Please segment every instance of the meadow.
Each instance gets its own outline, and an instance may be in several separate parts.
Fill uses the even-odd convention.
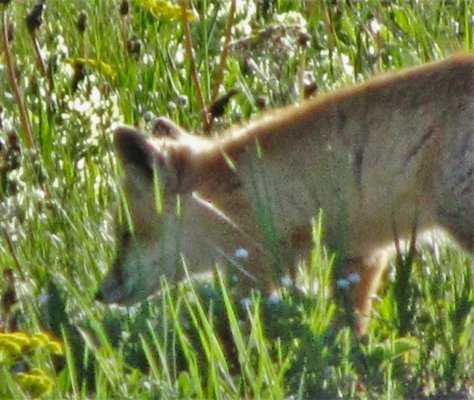
[[[220,273],[208,284],[183,283],[138,306],[127,308],[104,305],[94,300],[98,285],[113,261],[115,249],[113,214],[119,200],[120,169],[113,152],[113,129],[124,122],[148,131],[158,115],[170,118],[192,132],[217,135],[232,124],[245,122],[267,110],[284,106],[364,79],[378,73],[439,59],[460,50],[473,50],[474,4],[471,0],[397,1],[211,0],[138,0],[0,1],[0,274],[0,399],[435,399],[474,399],[474,272],[469,257],[448,240],[430,236],[425,244],[403,243],[390,268],[386,285],[377,300],[367,337],[357,341],[331,294],[332,255],[322,246],[323,218],[315,215],[313,234],[314,244],[310,265],[301,266],[298,291],[283,286],[278,300],[257,294],[243,301],[232,296],[232,281]]]

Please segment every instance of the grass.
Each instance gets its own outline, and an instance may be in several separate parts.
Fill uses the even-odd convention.
[[[24,18],[34,5],[31,1],[0,4],[1,21],[12,25],[13,39],[9,44],[10,62],[2,40],[0,55],[0,210],[0,259],[1,331],[14,334],[0,334],[0,398],[102,399],[215,398],[242,399],[395,398],[467,398],[474,395],[474,320],[474,277],[466,255],[448,243],[434,242],[394,261],[388,285],[378,300],[366,343],[355,342],[330,294],[331,257],[320,244],[321,225],[315,222],[313,259],[302,274],[301,283],[309,289],[305,294],[283,289],[280,303],[256,295],[248,302],[239,302],[228,294],[232,283],[217,275],[213,284],[194,287],[188,283],[166,291],[159,299],[126,310],[94,303],[95,290],[114,257],[112,212],[118,200],[117,180],[118,172],[111,144],[112,128],[122,122],[148,128],[153,116],[166,115],[188,129],[202,131],[204,124],[195,85],[189,74],[180,13],[161,15],[139,0],[131,1],[129,14],[119,13],[123,2],[49,0],[42,24],[28,31]],[[237,4],[230,39],[232,51],[223,70],[219,93],[237,90],[211,128],[214,132],[258,114],[263,105],[270,108],[293,103],[317,87],[321,93],[380,72],[439,58],[459,49],[473,49],[474,4],[469,0],[425,2],[372,0],[364,2],[308,2],[276,0],[260,3],[242,1]],[[200,18],[189,22],[203,99],[209,107],[219,70],[221,41],[228,23],[230,2],[194,1],[194,10]],[[7,70],[9,61],[15,72],[17,85],[31,129],[22,119]],[[76,28],[81,12],[86,15],[85,30]],[[37,58],[42,57],[49,73],[44,76]],[[38,332],[48,332],[48,339],[34,341]],[[34,40],[38,42],[41,54],[35,53]]]

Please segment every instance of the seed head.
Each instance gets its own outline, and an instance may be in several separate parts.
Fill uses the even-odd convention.
[[[74,73],[71,85],[72,91],[75,92],[78,88],[79,84],[84,80],[86,76],[84,63],[78,62],[74,64]]]
[[[229,102],[232,97],[237,94],[237,90],[233,89],[226,93],[215,100],[215,102],[211,105],[209,110],[213,118],[217,118],[221,117],[224,113],[225,109]]]
[[[143,43],[140,39],[136,37],[133,37],[128,40],[127,45],[127,50],[131,57],[132,56],[136,61],[139,57],[143,47]]]
[[[303,47],[307,47],[309,44],[310,39],[311,39],[310,35],[304,32],[301,32],[298,37],[298,44]]]
[[[189,103],[189,101],[188,97],[185,95],[182,94],[178,96],[176,101],[178,106],[181,108],[183,108],[187,107]]]
[[[83,10],[81,10],[78,17],[77,21],[76,26],[80,34],[82,34],[85,32],[87,25],[87,13]]]
[[[265,110],[267,106],[267,102],[265,98],[261,96],[260,96],[258,97],[257,97],[255,101],[256,101],[256,105],[259,110]]]
[[[318,90],[318,86],[316,82],[309,82],[304,84],[304,89],[303,87],[304,94],[304,98],[307,99],[317,94]]]
[[[33,6],[32,10],[27,14],[26,18],[26,22],[28,30],[30,34],[34,34],[40,27],[43,22],[43,15],[46,8],[46,3],[41,1]]]
[[[14,38],[15,26],[12,22],[10,22],[7,27],[7,39],[8,43],[10,43],[12,42]]]
[[[121,4],[120,5],[119,12],[121,16],[125,16],[129,14],[130,9],[130,5],[128,0],[122,0]]]

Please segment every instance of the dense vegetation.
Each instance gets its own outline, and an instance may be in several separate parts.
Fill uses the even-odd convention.
[[[408,248],[393,262],[385,291],[379,297],[367,340],[356,341],[330,294],[331,257],[320,244],[321,225],[315,217],[313,261],[302,271],[299,293],[284,287],[279,301],[258,296],[243,302],[230,295],[231,282],[217,274],[213,285],[172,287],[155,300],[127,310],[94,302],[96,290],[114,255],[112,212],[118,200],[117,184],[119,173],[111,144],[114,126],[122,122],[148,129],[156,116],[166,115],[191,131],[220,133],[226,127],[270,109],[358,81],[379,72],[441,58],[459,49],[470,50],[473,45],[474,5],[470,0],[444,1],[305,1],[301,0],[185,1],[187,13],[179,5],[157,0],[116,1],[54,0],[42,3],[0,0],[0,268],[3,278],[0,282],[0,398],[105,399],[200,399],[435,398],[467,398],[474,395],[474,275],[468,257],[448,242],[430,239],[428,245]],[[185,42],[187,25],[195,56]],[[209,119],[202,116],[204,106],[211,111]]]

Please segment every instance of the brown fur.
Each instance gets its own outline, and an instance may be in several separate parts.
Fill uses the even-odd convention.
[[[302,104],[267,114],[255,122],[210,140],[188,134],[166,119],[159,119],[155,131],[159,137],[147,136],[131,128],[119,128],[116,133],[116,145],[125,173],[125,187],[131,219],[119,229],[134,233],[121,240],[115,265],[103,283],[100,296],[104,301],[128,304],[142,300],[159,289],[161,275],[176,281],[183,277],[183,261],[191,274],[213,269],[214,264],[233,263],[242,270],[242,276],[254,285],[270,290],[278,279],[300,259],[307,259],[311,248],[310,221],[322,208],[324,217],[325,242],[338,256],[341,278],[355,273],[353,301],[357,314],[357,333],[365,332],[372,299],[388,260],[396,234],[407,238],[415,228],[421,231],[437,227],[443,228],[470,252],[474,252],[474,55],[466,54],[422,66],[374,78],[364,83],[315,98]],[[163,210],[157,213],[156,194],[162,191]],[[245,248],[250,256],[243,259],[235,256],[238,248]],[[178,196],[180,207],[177,213],[176,203]]]

